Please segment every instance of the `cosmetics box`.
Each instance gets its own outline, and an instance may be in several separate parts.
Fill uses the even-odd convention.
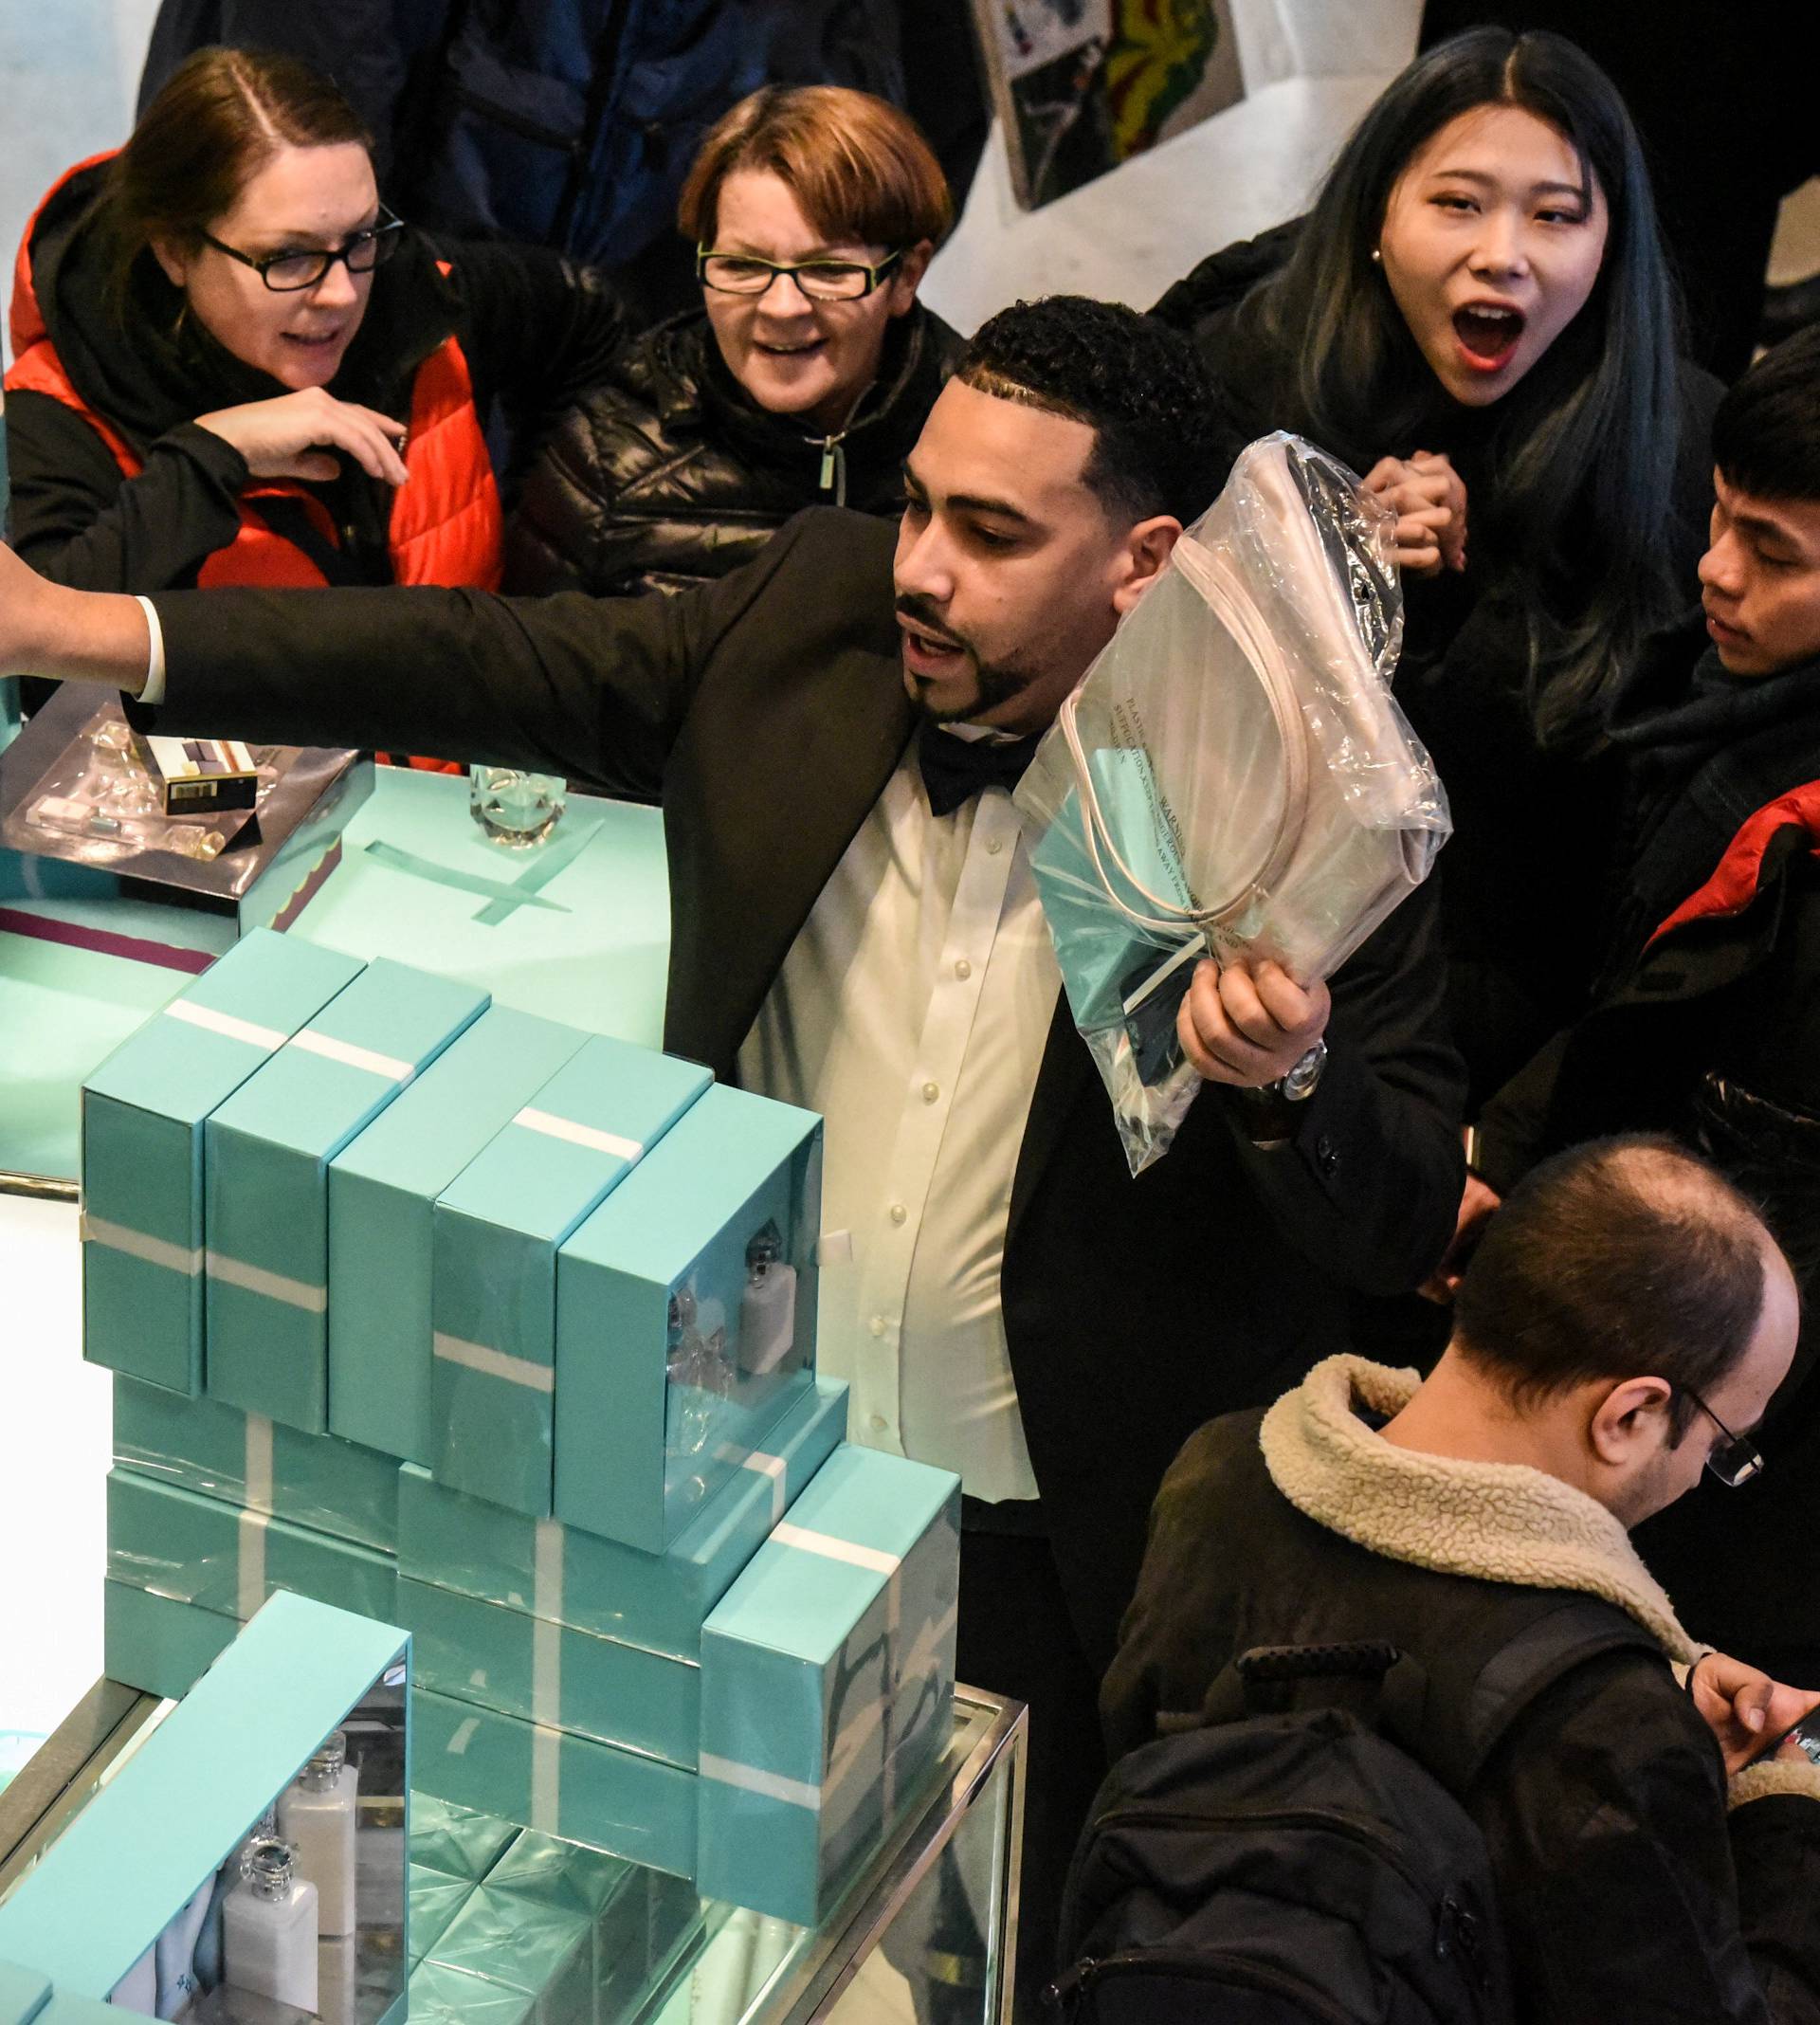
[[[536,2000],[522,1992],[433,1961],[423,1960],[411,1971],[409,1982],[409,2016],[411,2025],[531,2025],[537,2016]]]
[[[588,1041],[584,1032],[511,1008],[493,1006],[331,1162],[329,1173],[329,1290],[330,1427],[336,1434],[421,1464],[431,1461],[431,1288],[433,1212],[436,1198]]]
[[[352,751],[267,746],[253,749],[262,769],[254,808],[173,820],[157,812],[157,791],[136,753],[118,696],[65,683],[9,744],[0,736],[0,902],[79,933],[122,936],[177,954],[223,954],[254,928],[288,928],[340,861],[342,830],[373,789],[373,765]]]
[[[248,1508],[389,1554],[396,1549],[398,1470],[396,1458],[330,1436],[313,1435],[209,1398],[189,1399],[117,1376],[114,1390],[114,1457],[117,1467],[177,1488]]]
[[[259,765],[252,750],[238,740],[167,738],[139,734],[133,745],[166,816],[182,816],[253,809],[260,784]]]
[[[476,1888],[470,1880],[449,1877],[413,1863],[410,1867],[408,1887],[410,1906],[410,1948],[412,1964],[426,1958]]]
[[[36,1971],[26,1969],[9,1961],[0,1961],[0,2025],[31,2025],[50,1998],[49,1980]]]
[[[645,1874],[625,1860],[526,1829],[519,1833],[488,1871],[488,1888],[578,1912],[598,1923],[610,1906],[627,1906],[638,1898],[643,1920],[643,1893],[633,1889]]]
[[[655,1556],[553,1521],[540,1521],[448,1489],[410,1465],[399,1471],[399,1569],[412,1578],[681,1659],[700,1658],[701,1622],[846,1432],[847,1388],[843,1381],[818,1380],[813,1390],[794,1402],[765,1437],[767,1448],[748,1453],[736,1478],[664,1554]]]
[[[582,1911],[503,1893],[485,1883],[475,1889],[432,1950],[433,1959],[447,1968],[464,1970],[535,1998],[537,2025],[584,2025],[594,2016],[594,1950],[592,1920]]]
[[[694,1769],[701,1724],[698,1666],[408,1578],[398,1583],[398,1615],[412,1633],[416,1679],[423,1688]]]
[[[208,1117],[362,971],[360,960],[262,929],[233,947],[126,1040],[86,1079],[82,1097],[83,1353],[91,1360],[188,1396],[201,1392],[204,1374],[204,1126]]]
[[[380,958],[299,1031],[209,1119],[206,1133],[207,1287],[209,1396],[318,1434],[328,1430],[328,1162],[487,1008],[485,992]]]
[[[693,1876],[696,1835],[696,1777],[660,1761],[425,1690],[412,1690],[412,1778],[414,1789],[682,1877]]]
[[[555,1516],[567,1523],[654,1554],[662,1554],[766,1436],[787,1407],[812,1388],[817,1283],[812,1250],[820,1219],[822,1125],[815,1115],[730,1087],[712,1088],[563,1246],[557,1269]]]
[[[109,1475],[107,1490],[108,1576],[113,1580],[246,1621],[278,1590],[289,1591],[367,1616],[390,1621],[395,1613],[395,1561],[371,1548],[118,1469]]]
[[[402,1772],[406,1752],[408,1639],[401,1631],[286,1594],[274,1597],[67,1826],[0,1906],[0,1956],[42,1972],[61,1995],[100,1999],[115,1989],[225,1862],[332,1731],[362,1723],[394,1727],[389,1757]],[[403,2019],[404,1936],[396,1935],[395,1999],[368,2015]],[[396,1903],[403,1905],[404,1839],[396,1838]]]
[[[594,1036],[525,1104],[440,1196],[434,1210],[432,1390],[435,1451],[429,1467],[440,1483],[538,1518],[551,1514],[557,1363],[557,1249],[610,1191],[615,1191],[711,1086],[707,1069],[613,1040]]]
[[[942,1746],[952,1697],[958,1569],[959,1480],[947,1471],[845,1444],[837,1450],[717,1608],[703,1627],[700,1887],[703,1893],[805,1925],[815,1925],[839,1887],[893,1817],[897,1798]]]
[[[518,1824],[426,1795],[412,1810],[410,1828],[410,1858],[412,1865],[473,1884],[483,1881],[521,1832]]]

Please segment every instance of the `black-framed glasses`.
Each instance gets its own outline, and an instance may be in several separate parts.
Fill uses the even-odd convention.
[[[1764,1458],[1749,1439],[1733,1432],[1692,1388],[1683,1386],[1678,1389],[1718,1428],[1723,1439],[1709,1451],[1705,1467],[1720,1482],[1730,1487],[1738,1487],[1759,1474],[1765,1467]]]
[[[904,248],[898,248],[876,265],[824,259],[801,263],[777,263],[755,256],[719,252],[699,245],[697,251],[697,278],[703,285],[720,292],[755,297],[765,294],[779,275],[790,275],[804,295],[814,301],[856,301],[872,293],[903,257]]]
[[[351,274],[367,274],[385,263],[398,247],[405,223],[381,206],[379,222],[350,236],[338,248],[284,251],[255,257],[229,246],[205,230],[200,235],[209,246],[259,273],[266,288],[275,292],[299,292],[319,285],[337,263],[344,264]]]

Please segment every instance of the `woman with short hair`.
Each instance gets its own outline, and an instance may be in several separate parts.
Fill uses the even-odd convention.
[[[508,589],[535,593],[575,587],[603,595],[677,590],[723,575],[749,557],[793,514],[813,504],[843,505],[895,518],[901,506],[901,464],[919,433],[959,340],[916,300],[921,278],[953,216],[947,187],[934,156],[910,119],[883,100],[843,87],[765,88],[735,106],[706,137],[682,194],[678,222],[696,247],[702,305],[658,325],[621,353],[605,379],[558,427],[529,475],[508,550]]]

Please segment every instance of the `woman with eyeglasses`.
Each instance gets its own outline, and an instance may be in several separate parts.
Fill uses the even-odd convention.
[[[597,373],[625,334],[617,302],[589,273],[544,250],[476,244],[439,256],[379,202],[367,136],[356,114],[333,85],[295,59],[214,47],[197,52],[170,79],[119,153],[79,165],[51,190],[25,234],[10,314],[15,363],[5,378],[10,543],[46,575],[76,588],[143,593],[183,586],[428,583],[498,587],[501,567],[503,510],[482,428],[494,401],[521,428],[560,410]]]
[[[845,505],[893,518],[901,510],[901,465],[929,411],[959,339],[917,301],[919,282],[953,216],[947,186],[933,154],[910,119],[882,100],[839,86],[762,89],[733,108],[707,136],[679,201],[680,228],[696,246],[702,303],[637,338],[556,430],[530,473],[508,546],[507,589],[538,593],[576,587],[602,595],[677,590],[725,574],[751,556],[788,518],[812,504]]]

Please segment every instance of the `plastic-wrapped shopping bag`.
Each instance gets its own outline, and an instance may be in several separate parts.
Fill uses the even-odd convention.
[[[1302,985],[1327,977],[1427,875],[1451,827],[1444,789],[1389,689],[1403,627],[1387,513],[1362,495],[1353,472],[1297,437],[1276,433],[1244,451],[1217,502],[1179,539],[1171,561],[1065,702],[1016,794],[1033,839],[1032,864],[1077,1027],[1088,1042],[1107,1088],[1134,1175],[1165,1153],[1200,1084],[1175,1040],[1175,1014],[1197,958],[1276,959]]]

